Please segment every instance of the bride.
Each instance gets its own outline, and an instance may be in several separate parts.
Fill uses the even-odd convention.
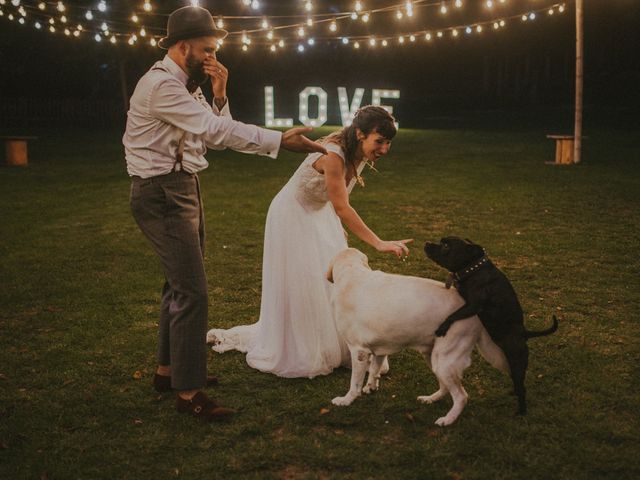
[[[350,356],[345,343],[339,338],[335,327],[330,299],[332,285],[326,278],[327,267],[335,254],[348,247],[342,223],[359,238],[379,251],[402,256],[408,254],[407,243],[412,240],[382,241],[364,222],[349,202],[349,195],[355,183],[363,184],[361,173],[366,163],[372,166],[388,152],[396,130],[393,117],[382,107],[367,106],[358,110],[351,125],[320,139],[328,154],[315,153],[308,156],[273,200],[267,213],[263,257],[261,306],[259,320],[255,324],[237,326],[228,330],[212,329],[207,333],[207,342],[213,345],[213,350],[221,353],[233,349],[247,353],[246,360],[251,367],[283,377],[311,377],[327,374],[340,365],[350,366]]]

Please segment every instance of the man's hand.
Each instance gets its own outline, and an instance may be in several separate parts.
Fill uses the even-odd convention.
[[[283,133],[281,141],[281,147],[287,150],[295,152],[311,153],[316,152],[327,154],[326,150],[322,145],[307,138],[302,134],[311,132],[313,129],[310,127],[298,127],[287,130]]]
[[[226,88],[228,77],[228,71],[226,67],[214,58],[205,59],[203,68],[205,73],[210,76],[214,98],[222,100],[226,99]]]

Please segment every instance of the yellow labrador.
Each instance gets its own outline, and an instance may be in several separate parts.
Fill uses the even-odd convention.
[[[332,399],[334,405],[349,406],[362,392],[369,393],[378,388],[381,368],[386,356],[409,347],[420,352],[438,379],[440,389],[431,395],[418,397],[418,402],[431,403],[439,400],[449,393],[453,400],[453,406],[446,415],[435,422],[438,426],[447,426],[455,421],[466,405],[468,396],[461,383],[463,371],[471,364],[471,353],[475,345],[481,354],[491,365],[505,373],[509,372],[507,361],[501,349],[495,345],[477,316],[455,322],[445,337],[435,337],[435,331],[449,315],[463,305],[464,301],[455,289],[447,289],[443,283],[429,279],[391,274],[370,269],[366,255],[354,248],[341,251],[332,261],[326,278],[335,284],[332,300],[338,332],[349,346],[352,362],[351,386],[346,395]],[[367,385],[362,386],[368,370]]]

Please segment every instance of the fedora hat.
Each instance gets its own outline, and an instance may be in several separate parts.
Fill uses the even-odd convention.
[[[212,36],[221,39],[227,36],[228,32],[225,30],[216,28],[213,17],[206,8],[191,6],[186,6],[173,11],[169,17],[167,24],[167,36],[163,38],[159,41],[160,48],[167,49],[177,42],[181,40],[206,36]]]

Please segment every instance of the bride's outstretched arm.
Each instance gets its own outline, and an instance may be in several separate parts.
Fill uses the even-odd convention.
[[[324,172],[325,180],[328,196],[337,214],[343,223],[359,238],[379,251],[384,252],[392,253],[398,256],[408,255],[409,251],[406,244],[413,240],[409,240],[385,241],[380,239],[365,223],[354,208],[349,204],[349,197],[345,182],[344,161],[336,154],[330,152],[319,160],[319,166]]]

